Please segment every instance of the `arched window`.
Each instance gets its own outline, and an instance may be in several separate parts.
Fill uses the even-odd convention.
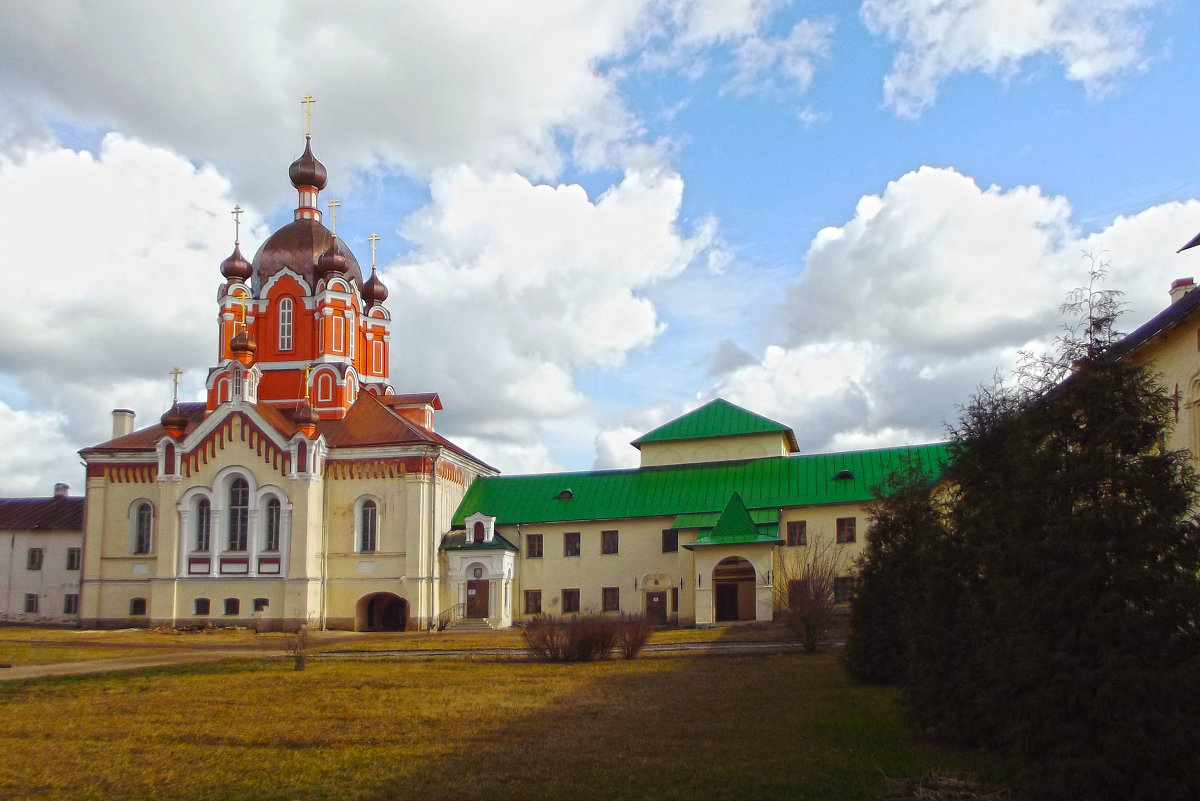
[[[271,498],[268,502],[266,508],[266,521],[264,551],[278,551],[280,547],[281,513],[281,502],[276,498]]]
[[[243,378],[242,371],[236,368],[233,371],[233,396],[240,399],[242,395]]]
[[[278,334],[279,348],[280,351],[288,351],[292,349],[293,345],[293,303],[291,298],[285,297],[280,301],[279,308]]]
[[[481,543],[485,540],[485,531],[484,524],[480,521],[476,521],[473,527],[473,535],[472,542]]]
[[[142,502],[136,505],[134,512],[131,552],[135,554],[150,554],[152,546],[153,509],[149,502]]]
[[[377,547],[378,513],[377,506],[374,500],[367,500],[362,503],[360,511],[360,527],[359,550],[364,553],[375,552]]]
[[[318,389],[317,392],[318,400],[322,402],[327,402],[333,400],[333,377],[327,373],[323,373],[318,379],[317,384]]]
[[[297,443],[296,460],[296,473],[304,473],[308,472],[307,465],[307,444],[302,440]]]
[[[229,495],[228,551],[245,551],[247,547],[248,515],[249,511],[249,487],[245,479],[237,478],[230,484]]]
[[[174,473],[175,451],[175,446],[171,443],[167,443],[164,449],[164,475],[171,475]]]
[[[211,541],[211,502],[206,498],[200,498],[197,503],[195,517],[196,521],[194,550],[202,552],[209,552]]]

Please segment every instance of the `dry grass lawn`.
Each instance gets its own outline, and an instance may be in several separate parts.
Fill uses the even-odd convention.
[[[916,744],[905,733],[890,690],[852,685],[833,654],[654,659],[566,665],[495,661],[316,658],[305,672],[294,672],[285,661],[252,660],[0,685],[0,797],[48,799],[105,798],[235,799],[536,798],[733,798],[862,799],[880,796],[888,777],[975,773],[991,779],[1008,768],[987,757]]]

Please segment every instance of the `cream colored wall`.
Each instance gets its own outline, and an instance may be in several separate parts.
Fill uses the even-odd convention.
[[[1130,362],[1150,369],[1157,376],[1169,395],[1173,395],[1178,387],[1179,399],[1179,415],[1167,443],[1169,449],[1189,449],[1195,455],[1200,455],[1200,326],[1194,323],[1177,327],[1161,335],[1131,355]]]
[[[525,619],[524,590],[542,590],[542,609],[545,614],[561,615],[561,590],[579,588],[581,612],[599,613],[602,608],[602,587],[619,587],[621,613],[640,613],[645,610],[646,576],[667,576],[671,583],[648,589],[668,591],[682,582],[684,587],[679,593],[679,620],[686,625],[694,616],[688,589],[692,568],[692,554],[682,546],[694,538],[694,533],[680,533],[679,551],[663,554],[661,531],[670,527],[672,517],[558,524],[522,525],[512,600],[515,619]],[[618,554],[601,555],[601,530],[619,531]],[[563,556],[563,533],[580,532],[580,557]],[[527,559],[527,541],[530,534],[543,534],[543,558]],[[518,544],[516,526],[499,526],[498,531],[511,542]]]
[[[765,433],[760,434],[686,440],[658,443],[643,443],[640,448],[642,467],[787,456],[789,452],[786,439],[781,433]]]
[[[0,535],[0,621],[24,623],[73,624],[79,620],[79,614],[66,615],[63,610],[66,595],[79,593],[81,570],[67,570],[67,549],[83,546],[82,532],[65,530],[26,530],[21,531],[3,531]],[[43,549],[43,560],[41,570],[28,570],[28,557],[30,548]],[[39,612],[26,614],[24,604],[26,593],[39,595]]]

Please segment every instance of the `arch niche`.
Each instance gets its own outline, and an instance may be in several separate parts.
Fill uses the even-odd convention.
[[[388,592],[379,592],[364,596],[357,602],[355,631],[377,631],[392,632],[405,630],[408,618],[408,603],[404,598]]]
[[[756,573],[752,564],[745,558],[738,556],[731,556],[723,559],[714,567],[712,575],[714,610],[714,618],[715,622],[752,620],[756,620]]]

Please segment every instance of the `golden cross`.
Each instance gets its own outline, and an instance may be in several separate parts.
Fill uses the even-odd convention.
[[[312,370],[312,363],[307,363],[305,367],[304,376],[304,398],[305,402],[309,402],[310,398],[310,394],[309,383]]]
[[[304,106],[305,120],[305,126],[306,138],[311,136],[311,105],[316,102],[314,98],[310,94],[306,94],[301,102]]]
[[[331,233],[336,237],[336,217],[337,209],[342,204],[335,198],[328,203],[331,216]]]
[[[376,251],[376,246],[380,238],[374,231],[368,238],[371,244],[372,259],[371,261],[373,270],[375,269]]]
[[[173,404],[178,404],[179,386],[179,382],[182,371],[179,367],[175,367],[168,373],[172,376],[174,385],[173,394]]]
[[[240,205],[235,205],[234,209],[231,213],[235,219],[235,245],[240,244],[240,217],[244,212]]]
[[[247,297],[241,293],[236,293],[233,295],[234,301],[238,304],[239,312],[239,321],[243,329],[246,327],[246,307]]]

